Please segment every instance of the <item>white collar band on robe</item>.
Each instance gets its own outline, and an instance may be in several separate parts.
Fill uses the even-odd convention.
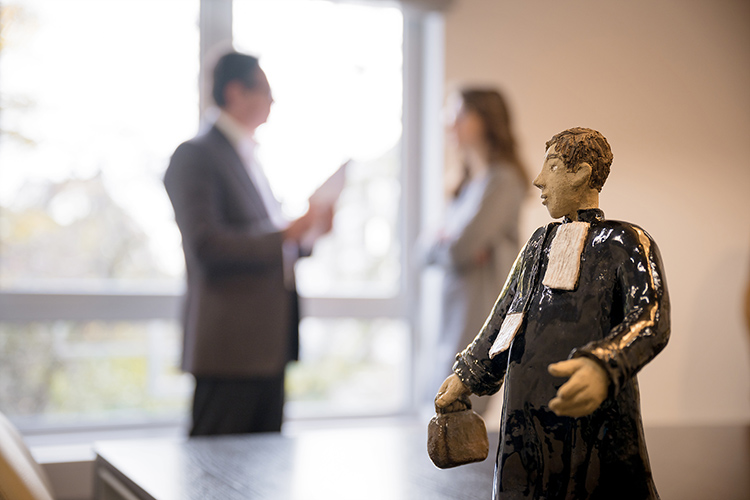
[[[542,284],[551,289],[567,291],[574,291],[577,287],[580,270],[581,258],[590,226],[590,222],[565,222],[558,226],[555,236],[550,246],[548,264]],[[508,349],[520,328],[525,316],[525,311],[507,314],[501,326],[497,336],[489,352],[490,359]]]
[[[572,291],[576,289],[580,270],[581,257],[590,225],[588,222],[575,222],[563,223],[558,228],[550,247],[548,266],[542,284],[552,289]]]

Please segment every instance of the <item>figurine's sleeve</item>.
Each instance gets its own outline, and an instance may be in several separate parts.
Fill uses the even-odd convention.
[[[489,351],[496,338],[510,306],[516,294],[526,260],[525,255],[528,243],[518,255],[502,290],[482,328],[475,338],[461,353],[457,354],[453,370],[462,382],[466,386],[476,395],[488,395],[496,393],[501,387],[507,365],[508,351],[502,352],[490,360]]]
[[[592,342],[572,352],[571,357],[585,356],[600,362],[612,379],[612,394],[616,395],[622,386],[666,346],[670,333],[670,306],[660,253],[655,243],[645,231],[635,226],[624,232],[618,247],[613,250],[613,254],[620,256],[613,261],[617,266],[617,277],[622,297],[622,304],[613,304],[613,310],[622,306],[624,320],[612,328],[608,336],[601,340]]]

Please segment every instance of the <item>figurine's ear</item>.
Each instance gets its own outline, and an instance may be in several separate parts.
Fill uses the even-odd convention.
[[[579,187],[584,185],[588,183],[591,177],[592,173],[592,168],[590,164],[586,162],[583,162],[578,165],[578,171],[574,173],[574,177],[572,183],[574,187]]]

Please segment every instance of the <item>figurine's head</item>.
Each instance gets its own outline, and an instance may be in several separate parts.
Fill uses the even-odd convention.
[[[589,182],[590,186],[600,192],[609,174],[613,156],[610,146],[604,136],[596,130],[579,127],[575,127],[556,134],[545,145],[546,151],[554,144],[556,153],[560,156],[567,170],[576,172],[581,164],[586,163],[590,165],[592,170]]]
[[[598,195],[608,175],[613,158],[612,152],[605,138],[595,130],[583,128],[572,128],[555,135],[546,145],[545,161],[540,173],[534,181],[534,185],[542,191],[542,199],[552,217],[557,218],[566,216],[576,221],[578,210],[598,207]]]

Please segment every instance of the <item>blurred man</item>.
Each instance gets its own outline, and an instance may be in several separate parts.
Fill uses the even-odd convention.
[[[254,156],[254,131],[268,119],[273,98],[268,81],[256,57],[232,52],[219,58],[213,73],[212,96],[220,111],[217,119],[208,131],[180,145],[173,155],[164,180],[182,236],[187,272],[187,291],[184,308],[184,339],[182,368],[195,376],[191,436],[276,431],[281,429],[284,398],[284,372],[287,362],[298,357],[298,302],[293,273],[294,259],[310,252],[299,244],[314,223],[330,230],[332,213],[316,213],[311,209],[299,219],[289,222],[284,219],[263,171]]]

